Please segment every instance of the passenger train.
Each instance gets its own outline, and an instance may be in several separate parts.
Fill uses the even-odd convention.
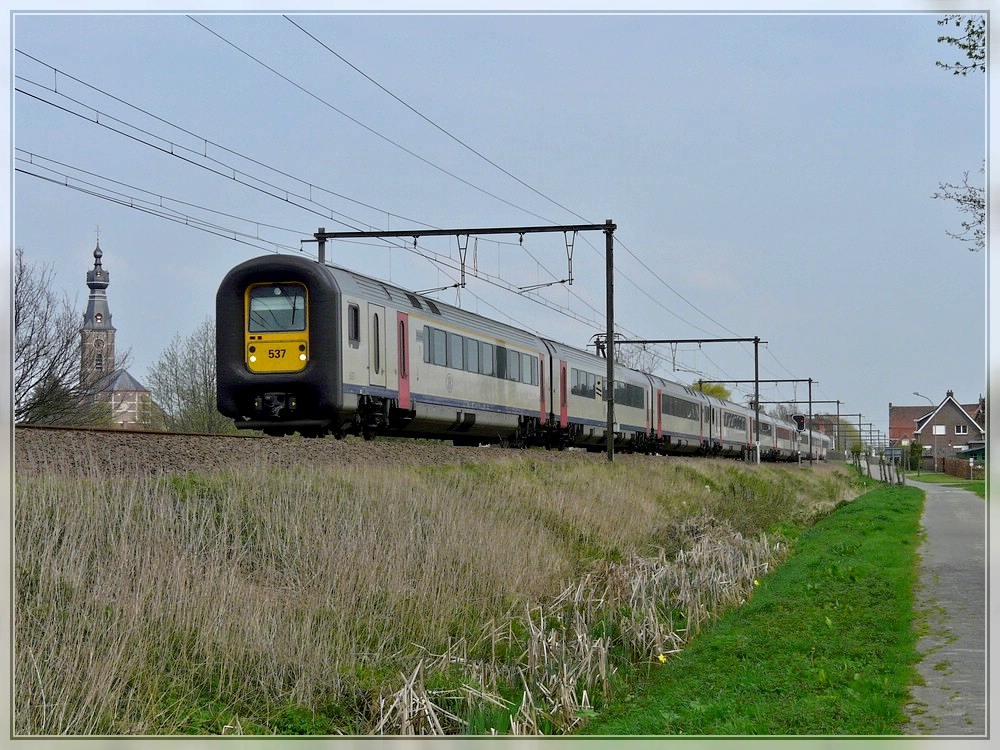
[[[293,255],[266,255],[238,264],[222,279],[216,301],[218,409],[239,427],[277,436],[297,432],[304,436],[386,435],[446,439],[465,445],[488,443],[600,450],[607,442],[607,390],[612,389],[615,406],[614,442],[616,449],[655,454],[691,454],[747,457],[753,454],[756,435],[755,414],[750,408],[710,396],[681,384],[616,365],[612,384],[605,383],[607,366],[605,358],[463,310],[357,273]],[[762,460],[824,459],[831,440],[821,432],[797,432],[795,425],[760,414],[760,456]]]

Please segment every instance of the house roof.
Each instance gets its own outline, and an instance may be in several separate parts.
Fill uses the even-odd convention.
[[[986,432],[985,428],[977,422],[976,417],[982,412],[982,402],[975,404],[959,404],[952,393],[948,390],[948,394],[942,402],[932,409],[925,406],[894,406],[889,403],[889,440],[897,440],[903,438],[920,437],[924,428],[933,421],[942,410],[947,411],[950,419],[968,423],[975,432],[970,432],[970,437],[978,432],[979,436],[985,436]]]
[[[918,420],[915,433],[921,433],[924,427],[934,421],[935,417],[949,406],[953,406],[965,419],[967,422],[982,434],[985,433],[984,428],[979,425],[969,413],[967,409],[957,402],[950,393],[931,413],[927,414],[925,418]]]
[[[945,408],[951,406],[959,414],[963,415],[968,423],[981,435],[985,437],[985,428],[979,424],[976,418],[983,412],[983,401],[973,404],[961,405],[955,399],[952,392],[949,390],[944,400],[935,407],[925,406],[896,406],[890,403],[889,412],[889,439],[911,438],[920,435],[923,428],[932,421]]]
[[[889,414],[890,421],[889,426],[889,439],[912,438],[918,421],[931,413],[927,406],[898,406],[890,405]]]
[[[93,387],[95,392],[148,392],[148,390],[126,370],[116,370],[109,373],[95,383]]]

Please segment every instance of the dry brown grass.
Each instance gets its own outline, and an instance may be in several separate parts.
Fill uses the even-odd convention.
[[[18,478],[15,501],[15,734],[155,734],[194,729],[227,734],[282,725],[276,714],[291,705],[338,715],[333,731],[415,734],[472,731],[554,732],[573,727],[589,710],[593,698],[612,689],[615,660],[626,652],[641,664],[677,650],[713,614],[748,597],[755,580],[781,559],[782,545],[762,532],[793,516],[821,515],[851,494],[848,480],[830,472],[747,467],[726,462],[622,458],[613,465],[519,452],[495,452],[464,465],[283,469],[168,477],[43,475]],[[506,718],[503,726],[471,727],[468,717],[494,711]]]

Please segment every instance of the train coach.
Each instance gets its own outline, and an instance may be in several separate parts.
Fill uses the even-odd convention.
[[[691,453],[733,456],[748,455],[754,443],[754,413],[746,407],[724,401],[679,384],[616,364],[609,393],[605,358],[416,294],[391,284],[299,256],[267,255],[236,265],[221,282],[216,297],[217,408],[241,429],[260,430],[271,436],[298,433],[306,437],[357,434],[369,439],[378,434],[448,439],[458,444],[496,443],[601,449],[607,442],[606,397],[615,400],[614,440],[619,448],[652,453]],[[777,459],[793,458],[799,449],[792,425],[761,415],[762,457]]]

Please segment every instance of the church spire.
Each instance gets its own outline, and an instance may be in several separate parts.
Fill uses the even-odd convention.
[[[81,331],[81,384],[88,387],[101,377],[115,369],[115,329],[111,323],[111,317],[106,291],[110,282],[109,273],[103,268],[101,260],[103,255],[98,239],[93,255],[94,259],[94,268],[87,273],[86,280],[90,291]]]

